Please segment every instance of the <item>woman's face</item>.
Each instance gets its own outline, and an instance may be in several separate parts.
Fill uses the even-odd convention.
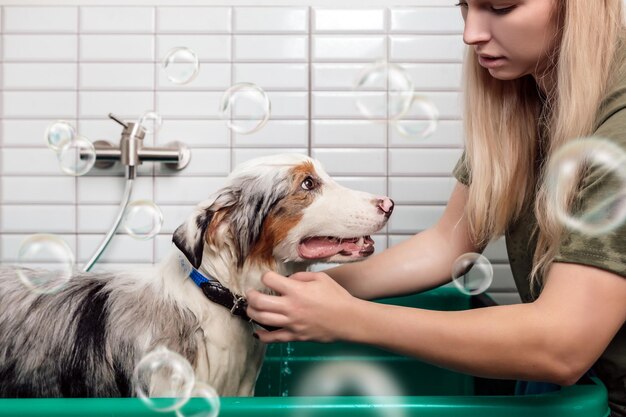
[[[478,57],[480,65],[486,68],[494,78],[505,80],[516,79],[529,74],[536,76],[546,69],[549,55],[555,45],[557,26],[555,9],[557,0],[461,0],[458,5],[461,9],[465,24],[463,38],[466,44],[473,47]]]

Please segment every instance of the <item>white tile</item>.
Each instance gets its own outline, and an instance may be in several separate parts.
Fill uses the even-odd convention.
[[[80,29],[82,33],[152,33],[155,29],[154,25],[155,19],[155,8],[151,7],[114,7],[108,6],[102,7],[84,6],[80,8]]]
[[[389,149],[389,175],[408,175],[431,176],[450,176],[453,168],[460,157],[462,153],[462,149]]]
[[[234,55],[233,59],[237,61],[260,61],[264,62],[279,61],[305,62],[308,58],[308,41],[307,36],[289,35],[234,35]]]
[[[128,272],[132,273],[136,271],[140,274],[144,274],[147,268],[150,274],[154,266],[154,262],[132,262],[122,263],[104,262],[100,259],[93,267],[89,272],[100,273],[105,273]]]
[[[409,8],[392,8],[390,11],[390,32],[397,33],[416,33],[462,33],[464,24],[460,10],[456,7],[413,7]]]
[[[199,64],[197,75],[190,81],[185,84],[174,83],[168,78],[168,74],[163,68],[161,63],[156,64],[157,82],[158,80],[157,88],[161,90],[225,90],[231,86],[231,68],[232,64],[228,63],[211,63],[203,62]]]
[[[364,9],[337,9],[313,8],[313,28],[314,32],[327,32],[331,31],[346,32],[384,32],[386,28],[385,19],[386,21],[386,9],[382,8]]]
[[[155,201],[157,204],[164,205],[174,204],[179,205],[195,205],[209,198],[215,192],[224,186],[226,182],[226,177],[193,177],[171,176],[169,177],[158,177],[155,181]]]
[[[390,61],[394,61],[407,62],[411,61],[434,62],[462,62],[465,46],[460,35],[416,35],[412,36],[398,35],[390,36]]]
[[[234,33],[257,32],[307,32],[308,28],[308,8],[302,7],[236,7],[234,10]]]
[[[21,234],[4,234],[0,235],[0,261],[2,264],[18,262],[18,253],[21,246],[26,239],[32,235],[30,234],[19,233]],[[68,244],[73,254],[76,254],[76,236],[73,234],[54,234],[55,237],[63,240]]]
[[[229,32],[231,29],[231,8],[221,7],[186,7],[157,7],[157,31],[161,33],[169,32],[186,33],[219,32]]]
[[[460,119],[462,115],[461,112],[461,104],[462,96],[460,92],[447,92],[435,91],[425,92],[417,90],[416,93],[420,98],[429,102],[436,108],[440,119]],[[421,105],[419,101],[415,100],[403,119],[423,119],[429,116],[428,114]]]
[[[138,240],[126,235],[115,235],[99,260],[99,264],[106,263],[149,262],[153,262],[153,242],[150,240]],[[104,233],[93,235],[78,235],[78,259],[82,262],[87,261],[93,254],[100,244],[104,237]]]
[[[196,148],[191,150],[191,159],[188,166],[183,171],[173,171],[160,163],[157,167],[157,173],[161,175],[192,176],[210,175],[217,176],[226,176],[230,171],[230,150],[218,148]]]
[[[389,233],[417,233],[435,225],[443,213],[445,206],[408,206],[396,205],[388,223],[388,227]]]
[[[389,177],[389,196],[394,200],[396,204],[446,204],[457,181],[452,177],[424,177],[420,178],[408,177]]]
[[[2,183],[0,201],[6,204],[71,204],[75,203],[75,178],[69,177],[5,177],[1,177]]]
[[[296,153],[300,154],[307,155],[307,148],[239,148],[237,149],[233,149],[233,168],[234,168],[241,163],[254,158],[272,155],[287,153]]]
[[[129,62],[152,62],[154,59],[154,37],[151,35],[81,35],[79,45],[81,61],[92,62],[114,61]]]
[[[256,63],[252,64],[238,63],[234,65],[234,83],[246,82],[253,83],[264,89],[289,89],[308,90],[308,64],[270,63]]]
[[[312,146],[317,147],[386,147],[386,140],[387,128],[385,123],[374,123],[370,121],[362,120],[312,120]]]
[[[75,207],[70,205],[4,205],[1,207],[2,217],[2,223],[0,229],[3,233],[73,233],[75,230]]]
[[[146,63],[84,63],[80,65],[80,77],[81,89],[102,89],[106,90],[113,89],[138,90],[154,89],[154,64]]]
[[[93,141],[100,140],[105,140],[109,142],[114,146],[118,146],[121,138],[123,127],[118,124],[114,121],[108,118],[98,120],[82,119],[78,121],[77,129],[82,135]],[[145,145],[150,138],[149,136],[143,140]],[[136,119],[129,118],[125,121],[135,121]],[[112,112],[116,115],[116,110]]]
[[[3,146],[20,147],[34,147],[47,148],[47,141],[45,137],[45,133],[49,125],[57,121],[53,119],[14,120],[7,120],[2,121],[1,125],[2,133],[2,140]],[[66,121],[76,127],[76,119],[66,119]]]
[[[2,175],[44,175],[61,176],[65,175],[60,169],[58,160],[55,152],[47,148],[18,149],[8,148],[2,149]]]
[[[219,106],[220,100],[223,94],[219,92],[156,92],[157,111],[162,117],[183,118],[197,117],[218,119],[219,113]]]
[[[350,149],[312,149],[312,157],[320,160],[330,175],[361,176],[375,176],[386,175],[386,167],[387,153],[386,149],[360,149],[356,150]]]
[[[326,118],[330,119],[345,118],[368,119],[362,113],[357,105],[359,103],[367,108],[367,112],[374,118],[378,120],[385,118],[387,113],[387,98],[385,92],[313,92],[312,103],[312,118]]]
[[[315,90],[353,90],[356,86],[361,74],[371,66],[371,64],[329,63],[315,63],[312,68],[312,88]],[[387,88],[382,85],[378,88],[382,89]]]
[[[226,147],[230,146],[229,131],[224,121],[220,120],[184,120],[166,119],[163,123],[162,127],[158,134],[158,139],[157,144],[161,146],[173,141],[180,141],[190,147]]]
[[[75,89],[77,84],[77,73],[76,64],[72,63],[5,63],[3,66],[3,82],[5,90],[16,89]]]
[[[338,183],[348,188],[355,190],[367,192],[379,196],[387,196],[387,179],[384,177],[345,177],[333,176],[333,179]]]
[[[94,233],[108,233],[117,215],[119,208],[117,205],[79,205],[77,208],[77,233],[81,234]],[[123,219],[115,235],[125,234],[126,233],[123,226]]]
[[[4,7],[4,33],[33,33],[37,32],[52,33],[76,33],[78,29],[78,8],[74,7],[34,7]]]
[[[356,36],[340,35],[317,35],[313,37],[312,48],[312,57],[313,61],[332,61],[336,62],[355,61],[362,61],[369,62],[379,60],[385,58],[386,54],[386,49],[385,36],[371,35]]]
[[[256,132],[249,134],[245,134],[233,133],[233,146],[240,147],[306,147],[308,144],[308,122],[305,120],[270,120],[263,128]]]
[[[154,240],[155,246],[155,260],[158,261],[165,259],[171,251],[178,250],[175,246],[172,241],[172,237],[169,235],[157,235]]]
[[[231,37],[227,35],[206,35],[182,34],[178,35],[157,35],[157,59],[161,63],[173,48],[184,47],[189,49],[196,54],[199,62],[222,61],[229,61],[231,58]]]
[[[308,119],[308,92],[290,92],[270,91],[268,94],[271,104],[271,119],[282,118],[289,118]],[[235,114],[239,114],[237,111]]]
[[[74,118],[76,115],[76,92],[36,91],[5,91],[3,94],[3,116],[9,118],[13,117],[32,118]]]
[[[487,294],[494,300],[494,301],[500,305],[504,305],[521,304],[521,298],[517,292],[513,293],[514,292],[508,293],[497,293],[491,292]]]
[[[177,228],[186,221],[189,216],[193,214],[194,206],[189,205],[187,206],[162,206],[162,208],[164,219],[163,225],[160,233],[166,235],[172,235]],[[169,240],[171,241],[171,236],[170,236]]]
[[[507,263],[509,262],[507,250],[506,245],[506,241],[504,237],[502,237],[494,241],[490,242],[483,253],[484,256],[488,258],[490,262],[494,263],[498,262],[503,263]]]
[[[78,47],[78,35],[3,35],[3,59],[6,61],[56,61],[75,62],[77,59]]]
[[[439,120],[435,131],[428,138],[416,137],[410,137],[400,134],[394,123],[388,125],[389,133],[389,147],[455,147],[459,148],[463,146],[462,122],[458,120]],[[412,121],[400,121],[396,123],[412,124]]]
[[[461,90],[462,64],[452,63],[427,63],[425,64],[400,64],[409,74],[414,85],[414,88],[418,90]]]
[[[113,92],[107,91],[87,91],[85,92],[80,92],[80,105],[79,114],[81,118],[88,117],[105,117],[111,112],[125,119],[136,120],[146,111],[154,109],[153,92],[140,92],[118,91]]]
[[[78,196],[78,204],[120,204],[122,199],[126,181],[120,178],[100,177],[80,177],[77,184]],[[133,186],[130,201],[142,199],[153,200],[153,182],[152,178],[138,176],[133,182]]]

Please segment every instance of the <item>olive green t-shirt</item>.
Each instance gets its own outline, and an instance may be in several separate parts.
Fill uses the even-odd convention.
[[[612,232],[594,237],[567,229],[566,228],[555,261],[586,265],[602,269],[626,278],[626,224],[622,224]],[[533,256],[537,243],[536,234],[532,233],[536,225],[536,220],[531,203],[520,218],[508,227],[505,234],[508,255],[512,272],[519,294],[524,302],[532,302],[529,280]],[[624,324],[592,369],[606,386],[609,392],[609,401],[613,416],[626,417],[626,326]],[[607,96],[598,112],[593,136],[604,138],[619,146],[626,152],[626,76],[623,76]],[[592,208],[601,197],[614,196],[616,192],[624,192],[625,184],[615,181],[616,176],[612,175],[610,180],[584,180],[582,190],[574,202],[583,206],[589,204]],[[467,167],[464,153],[452,172],[458,181],[466,185],[471,182],[470,173],[472,167]],[[589,338],[595,337],[590,333]]]

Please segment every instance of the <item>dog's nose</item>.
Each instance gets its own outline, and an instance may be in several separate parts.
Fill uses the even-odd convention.
[[[378,198],[377,207],[384,213],[385,217],[389,217],[391,214],[393,210],[394,206],[394,201],[387,197],[380,197]]]

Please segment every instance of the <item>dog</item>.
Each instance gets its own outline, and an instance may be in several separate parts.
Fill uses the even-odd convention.
[[[361,260],[374,253],[374,243],[370,236],[384,227],[393,209],[393,200],[342,187],[330,178],[319,162],[304,155],[286,154],[255,159],[239,165],[227,179],[225,186],[197,206],[187,220],[174,231],[172,252],[154,267],[119,273],[76,273],[61,290],[53,294],[37,294],[30,291],[17,279],[15,268],[3,267],[0,272],[0,397],[129,397],[137,395],[132,376],[136,365],[146,354],[161,346],[182,355],[193,367],[196,379],[212,386],[220,396],[252,396],[266,347],[252,336],[254,324],[245,316],[245,292],[250,289],[269,292],[261,282],[262,274],[271,270],[287,276],[318,262],[339,263]]]

